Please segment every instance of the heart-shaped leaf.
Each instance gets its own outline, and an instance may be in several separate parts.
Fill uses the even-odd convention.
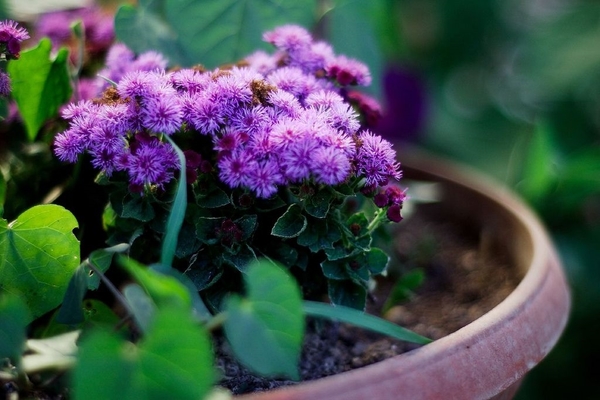
[[[306,228],[308,223],[306,217],[302,214],[302,210],[298,204],[292,204],[280,218],[276,222],[272,229],[271,234],[278,237],[287,238],[291,238],[299,236]]]
[[[78,227],[76,219],[68,210],[56,205],[39,205],[26,211],[10,224],[4,219],[0,219],[0,290],[20,295],[28,306],[34,319],[59,305],[63,298],[69,281],[79,263],[79,243],[72,230]]]
[[[168,307],[157,312],[150,327],[142,341],[136,346],[121,339],[116,335],[101,331],[95,331],[82,341],[78,362],[73,373],[74,391],[74,399],[98,400],[111,399],[135,400],[140,399],[170,399],[195,400],[205,398],[213,383],[215,375],[212,364],[212,355],[210,341],[206,332],[198,327],[190,312],[178,307]]]
[[[268,376],[284,375],[295,379],[299,378],[297,366],[299,360],[304,328],[304,314],[302,310],[302,299],[300,290],[294,279],[282,268],[266,260],[259,260],[249,267],[246,274],[247,298],[235,295],[228,298],[225,307],[228,317],[224,326],[226,335],[238,359],[248,367],[260,374]]]
[[[50,58],[52,45],[49,39],[45,38],[40,41],[38,46],[32,49],[21,52],[21,58],[16,62],[10,62],[8,66],[8,72],[11,77],[12,95],[16,102],[20,113],[25,123],[28,140],[33,141],[36,137],[38,132],[46,120],[56,115],[60,106],[70,99],[72,91],[67,64],[69,51],[65,48],[60,49],[54,59]]]

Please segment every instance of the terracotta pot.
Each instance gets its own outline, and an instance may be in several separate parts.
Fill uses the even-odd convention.
[[[559,338],[566,324],[570,308],[570,294],[557,254],[544,228],[533,213],[513,194],[481,176],[456,165],[421,155],[414,157],[415,152],[411,150],[410,155],[401,156],[406,178],[441,182],[444,201],[454,214],[465,218],[469,222],[491,230],[496,242],[523,273],[523,279],[508,297],[486,314],[463,328],[428,345],[368,366],[318,380],[270,391],[236,397],[241,400],[297,400],[409,399],[512,399],[523,377],[549,353]]]

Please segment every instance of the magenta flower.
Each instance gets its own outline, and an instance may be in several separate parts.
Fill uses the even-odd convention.
[[[399,169],[399,165],[396,160],[396,155],[389,142],[367,130],[359,134],[359,144],[356,158],[356,162],[358,173],[366,178],[366,185],[385,185],[390,178],[396,179],[400,179],[401,175]]]
[[[354,59],[348,58],[344,56],[339,56],[328,63],[325,69],[329,77],[335,79],[341,86],[356,85],[361,85],[365,86],[371,84],[371,76],[367,66],[364,64]]]

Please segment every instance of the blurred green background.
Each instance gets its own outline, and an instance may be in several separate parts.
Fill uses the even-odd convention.
[[[600,276],[598,244],[600,232],[600,1],[540,0],[286,0],[279,2],[260,0],[233,1],[229,0],[140,0],[144,13],[132,8],[120,15],[121,23],[116,24],[117,37],[138,52],[156,45],[182,63],[192,59],[231,61],[231,55],[241,55],[261,42],[260,33],[282,23],[296,22],[317,30],[320,35],[332,42],[336,51],[367,61],[373,72],[374,83],[369,92],[383,102],[385,113],[378,131],[391,139],[420,145],[434,152],[477,168],[521,194],[546,224],[560,252],[572,289],[573,309],[566,331],[555,349],[525,380],[516,400],[549,399],[600,399],[600,386],[596,381],[594,365],[600,360]],[[0,15],[14,17],[20,4],[31,3],[19,0],[4,0],[6,8]],[[238,41],[222,44],[219,34],[228,34],[233,30]],[[177,39],[201,35],[192,47]],[[194,19],[181,20],[189,13],[190,7],[198,13]],[[272,12],[274,3],[283,4],[282,12]],[[39,1],[46,7],[54,3],[50,1]],[[100,3],[123,3],[113,0],[104,0]],[[217,46],[201,47],[220,42]]]

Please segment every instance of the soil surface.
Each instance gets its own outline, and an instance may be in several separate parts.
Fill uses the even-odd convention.
[[[510,294],[522,278],[521,274],[507,262],[505,255],[491,250],[485,235],[475,229],[468,230],[452,222],[437,222],[433,219],[416,214],[398,224],[394,234],[393,263],[401,274],[413,268],[421,268],[425,275],[424,283],[416,289],[410,298],[392,308],[385,314],[386,318],[431,339],[439,339],[465,326],[490,310]],[[320,320],[308,321],[300,366],[301,380],[308,381],[360,367],[409,351],[419,346],[414,344],[399,341],[344,324]],[[254,375],[234,360],[226,343],[219,339],[216,345],[218,357],[217,366],[223,371],[221,385],[235,394],[269,390],[280,386],[298,384],[289,380],[267,379]],[[368,311],[379,315],[392,285],[389,279],[380,281],[368,305]]]

